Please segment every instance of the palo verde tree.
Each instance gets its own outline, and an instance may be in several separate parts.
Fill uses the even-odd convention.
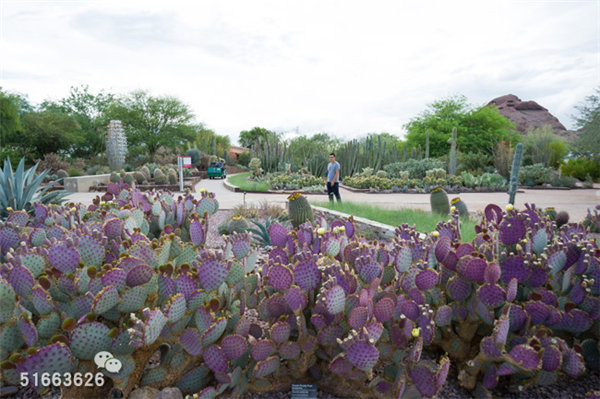
[[[495,143],[501,140],[518,141],[518,135],[514,130],[514,125],[509,119],[498,113],[497,109],[492,104],[479,107],[474,107],[467,103],[466,96],[455,96],[446,99],[435,101],[424,111],[405,125],[407,132],[406,139],[408,147],[418,147],[425,148],[426,142],[426,132],[429,131],[430,157],[437,157],[448,154],[450,149],[448,141],[451,137],[453,128],[457,128],[457,146],[463,152],[480,152],[491,153],[492,147]]]
[[[184,146],[189,140],[193,140],[196,131],[192,123],[194,116],[190,108],[175,97],[167,96],[153,97],[145,91],[134,91],[128,95],[118,98],[116,102],[109,107],[106,114],[112,119],[117,119],[122,121],[130,147],[136,148],[137,152],[143,150],[152,156],[158,148],[162,146],[168,147],[173,149]]]
[[[57,101],[52,101],[48,100],[42,103],[41,107],[46,110],[51,110],[69,115],[75,120],[80,127],[82,136],[81,143],[73,150],[73,155],[77,157],[88,157],[103,152],[104,148],[104,137],[109,118],[107,111],[116,101],[116,96],[110,93],[106,93],[102,90],[96,93],[92,93],[87,85],[82,85],[77,87],[71,87],[70,92],[68,96]]]
[[[598,160],[600,159],[600,140],[597,139],[600,137],[600,87],[598,87],[593,95],[587,96],[583,103],[575,107],[579,114],[573,116],[577,127],[579,128],[577,139],[573,143],[574,153]]]

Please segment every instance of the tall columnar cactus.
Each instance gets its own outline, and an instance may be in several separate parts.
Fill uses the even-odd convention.
[[[438,186],[431,191],[430,196],[430,200],[431,208],[432,212],[437,214],[444,215],[448,215],[450,211],[450,206],[448,197],[446,192],[442,188]]]
[[[106,150],[109,166],[113,170],[119,170],[123,167],[127,153],[127,141],[124,130],[120,121],[116,120],[111,120],[108,126],[106,137]]]
[[[302,224],[308,221],[313,222],[313,215],[312,208],[305,197],[300,194],[302,193],[292,193],[288,198],[288,210],[289,218],[294,228],[298,228]]]
[[[428,129],[426,132],[426,136],[425,153],[425,158],[429,158],[429,154],[430,144],[429,138],[430,134]]]
[[[520,166],[522,161],[523,147],[523,143],[518,143],[515,148],[510,175],[509,188],[508,195],[509,193],[509,203],[514,205],[515,198],[518,187],[520,170]]]
[[[457,134],[457,129],[453,127],[452,132],[452,137],[447,141],[451,144],[450,152],[448,168],[448,172],[451,176],[456,174],[456,167],[457,165],[456,160],[456,156]]]

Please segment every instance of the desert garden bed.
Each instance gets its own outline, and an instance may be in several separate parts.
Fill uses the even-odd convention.
[[[598,325],[600,316],[600,250],[582,223],[558,223],[557,216],[528,205],[523,210],[489,204],[474,228],[476,235],[470,243],[463,235],[457,209],[425,235],[405,223],[396,228],[393,240],[371,241],[362,237],[352,219],[328,221],[314,215],[303,195],[289,196],[289,211],[256,223],[258,233],[247,234],[240,214],[228,220],[226,237],[212,249],[209,244],[211,218],[217,218],[218,203],[213,194],[174,196],[165,192],[143,193],[122,182],[112,182],[110,200],[97,199],[90,205],[34,205],[29,212],[9,209],[6,222],[0,222],[0,311],[3,389],[16,389],[18,394],[49,391],[43,380],[28,379],[28,388],[19,388],[23,374],[45,373],[60,380],[67,374],[91,372],[107,383],[102,388],[62,386],[62,398],[127,397],[137,386],[161,389],[176,387],[187,395],[197,393],[199,398],[238,397],[246,393],[288,392],[292,383],[309,382],[338,397],[431,397],[444,392],[461,396],[468,390],[477,396],[510,395],[508,389],[524,395],[582,393],[598,386]],[[110,366],[98,367],[97,353],[106,351],[112,356]],[[590,213],[588,226],[599,226],[600,213]],[[563,383],[579,378],[571,390]]]

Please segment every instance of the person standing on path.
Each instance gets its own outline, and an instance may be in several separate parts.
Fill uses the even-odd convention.
[[[330,202],[333,202],[333,196],[335,195],[337,202],[341,202],[341,198],[339,192],[339,184],[340,164],[336,160],[333,151],[329,156],[330,162],[327,168],[327,191],[329,198]]]

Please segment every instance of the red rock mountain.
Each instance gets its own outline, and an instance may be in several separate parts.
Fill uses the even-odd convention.
[[[498,109],[499,113],[511,119],[519,132],[524,133],[528,131],[544,125],[550,125],[556,134],[567,138],[571,138],[573,132],[569,132],[560,122],[556,117],[551,114],[548,110],[534,101],[523,101],[515,95],[509,94],[491,100],[488,105],[494,104]]]

